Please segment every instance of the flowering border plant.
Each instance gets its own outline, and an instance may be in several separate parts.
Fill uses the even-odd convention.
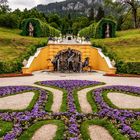
[[[125,134],[131,138],[135,139],[139,139],[140,137],[140,133],[135,131],[131,127],[130,122],[139,118],[140,116],[140,112],[137,112],[130,110],[115,109],[110,107],[104,100],[102,96],[102,93],[106,90],[112,91],[129,92],[137,94],[140,94],[140,88],[136,87],[124,86],[109,86],[101,88],[95,89],[93,93],[92,94],[98,109],[96,113],[85,114],[77,112],[75,102],[73,95],[73,91],[76,89],[93,85],[93,86],[98,85],[103,83],[94,81],[76,80],[57,80],[55,81],[46,81],[38,82],[37,84],[44,86],[48,86],[57,87],[63,89],[67,91],[67,102],[66,107],[67,105],[67,111],[58,113],[54,113],[46,112],[45,109],[45,105],[47,101],[48,103],[47,97],[48,93],[47,91],[40,88],[27,86],[19,86],[1,87],[0,90],[0,96],[2,97],[28,91],[38,91],[39,95],[38,99],[32,109],[27,111],[17,112],[16,111],[10,112],[1,112],[0,114],[0,118],[2,121],[6,121],[13,122],[13,127],[12,131],[8,132],[3,138],[5,140],[13,140],[20,137],[23,133],[24,132],[28,130],[28,128],[34,124],[39,121],[54,120],[61,120],[63,121],[65,125],[65,129],[63,133],[63,139],[78,140],[82,138],[82,136],[80,130],[81,125],[84,121],[98,119],[96,118],[110,120],[110,121],[121,133]]]

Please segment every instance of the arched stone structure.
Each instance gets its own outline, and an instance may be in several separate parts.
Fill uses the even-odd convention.
[[[116,24],[113,20],[107,19],[103,18],[105,19],[103,19],[100,21],[98,23],[96,27],[95,36],[95,38],[110,38],[115,37],[116,29]]]

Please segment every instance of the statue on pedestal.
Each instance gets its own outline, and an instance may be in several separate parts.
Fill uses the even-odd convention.
[[[25,58],[22,63],[25,68],[26,66],[28,63],[28,62]]]
[[[110,38],[110,28],[109,24],[107,24],[105,34],[105,38]]]
[[[34,28],[31,22],[29,24],[29,36],[32,36],[33,38],[34,34]]]

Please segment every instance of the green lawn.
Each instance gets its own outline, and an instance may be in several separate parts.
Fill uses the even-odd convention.
[[[92,43],[99,44],[97,45],[105,46],[108,52],[112,52],[116,54],[117,58],[118,58],[123,61],[126,62],[140,62],[140,29],[136,29],[138,30],[130,30],[117,32],[116,36],[117,36],[116,38],[104,39],[92,39]]]
[[[28,50],[31,45],[37,45],[46,40],[48,39],[46,38],[41,38],[25,37],[20,35],[21,30],[16,29],[15,31],[15,29],[13,30],[4,28],[0,28],[0,61],[4,61],[13,60],[20,57],[22,55]]]

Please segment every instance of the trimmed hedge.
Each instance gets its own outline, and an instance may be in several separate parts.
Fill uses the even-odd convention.
[[[48,40],[44,42],[41,42],[40,44],[28,47],[28,49],[24,55],[23,55],[19,58],[12,61],[7,61],[3,62],[5,61],[0,61],[0,74],[11,73],[16,73],[21,72],[22,66],[23,66],[22,63],[24,59],[27,59],[36,52],[37,48],[44,47],[48,41]]]
[[[124,74],[124,73],[127,74],[140,74],[140,62],[125,62],[121,60],[117,57],[115,53],[109,52],[107,51],[106,47],[99,44],[93,43],[92,44],[93,46],[99,48],[101,48],[104,54],[110,58],[112,60],[114,59],[116,63],[115,67],[117,68],[117,73]]]
[[[115,34],[117,26],[115,22],[112,20],[103,18],[103,19],[98,22],[99,23],[94,23],[90,25],[90,26],[83,29],[79,31],[79,36],[82,37],[88,38],[86,37],[91,38],[97,38],[101,39],[99,38],[104,38],[104,33],[103,35],[104,30],[104,26],[105,28],[106,24],[109,24],[111,28],[111,32],[110,36],[113,37],[115,37]]]
[[[95,36],[95,32],[93,31],[95,31],[96,23],[91,24],[90,26],[83,29],[79,31],[79,35],[80,37],[91,38]]]
[[[23,21],[21,25],[22,32],[21,35],[26,36],[30,35],[29,34],[29,30],[28,32],[29,26],[29,22],[30,24],[31,22],[34,27],[34,37],[48,37],[50,36],[55,37],[55,36],[59,37],[60,35],[60,31],[52,27],[48,24],[39,20],[40,19],[34,18],[30,18],[23,20]]]

